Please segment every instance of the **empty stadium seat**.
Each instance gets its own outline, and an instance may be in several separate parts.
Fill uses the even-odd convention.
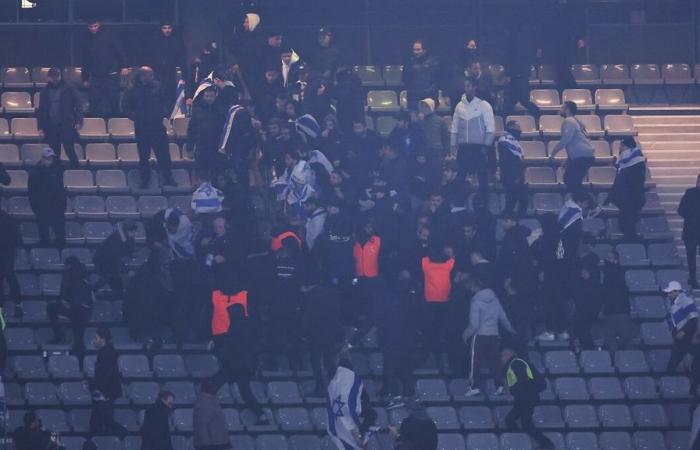
[[[580,86],[599,86],[602,82],[598,66],[594,64],[578,64],[576,65],[572,65],[571,71],[576,84]]]
[[[35,109],[32,103],[30,94],[26,92],[5,92],[1,94],[0,100],[2,107],[7,114],[32,114]]]
[[[390,90],[382,90],[374,91],[368,91],[367,98],[367,104],[370,111],[378,113],[389,113],[398,112],[400,108],[397,97],[395,92]]]
[[[150,405],[154,403],[160,390],[160,387],[158,383],[153,381],[139,381],[130,383],[125,392],[133,403],[137,405]]]
[[[554,380],[554,390],[560,401],[586,401],[589,399],[589,395],[585,380],[582,378],[577,378],[561,377]]]
[[[384,81],[382,79],[381,69],[376,66],[354,66],[353,71],[359,76],[363,86],[370,87],[379,87],[384,85]]]
[[[632,79],[630,75],[628,66],[624,64],[604,64],[600,66],[601,79],[604,85],[624,86],[632,84]]]
[[[189,355],[185,356],[185,364],[190,375],[195,378],[203,378],[213,376],[219,369],[218,361],[214,355],[206,354],[201,354],[197,355]]]
[[[120,143],[117,148],[117,157],[119,160],[121,165],[128,166],[133,166],[138,165],[139,160],[137,147],[135,143]]]
[[[180,355],[155,355],[153,359],[153,370],[156,376],[160,378],[182,378],[187,376],[183,361]]]
[[[110,218],[121,219],[135,219],[141,216],[137,207],[136,199],[131,196],[110,196],[107,197],[105,206]]]
[[[5,331],[5,337],[8,350],[13,351],[32,351],[37,349],[37,344],[35,340],[34,332],[28,328],[7,328]]]
[[[662,398],[667,399],[683,399],[690,398],[691,392],[690,383],[687,377],[683,376],[663,376],[659,382],[659,390]]]
[[[490,409],[484,406],[468,406],[460,408],[459,413],[460,421],[464,430],[481,430],[483,431],[492,430],[495,426]]]
[[[624,91],[620,89],[597,89],[595,93],[595,103],[600,111],[615,111],[626,112],[628,109],[626,102]]]
[[[583,429],[598,428],[599,423],[595,409],[592,405],[585,404],[583,405],[567,405],[564,409],[564,416],[567,426],[571,429]]]
[[[658,65],[654,64],[635,64],[631,66],[631,75],[635,85],[658,85],[663,84],[663,81]]]
[[[664,82],[668,85],[690,85],[694,84],[694,81],[691,67],[687,64],[664,64],[661,69]]]
[[[383,137],[387,137],[396,126],[398,122],[394,117],[388,116],[379,116],[376,120],[376,131],[380,133]]]
[[[311,431],[313,427],[306,409],[300,408],[289,408],[285,407],[277,410],[277,421],[283,431]]]
[[[43,271],[60,270],[62,266],[60,255],[57,249],[53,248],[32,248],[29,255],[31,262],[35,269]]]
[[[85,156],[91,166],[102,167],[112,167],[116,165],[118,161],[116,155],[115,149],[113,145],[109,143],[90,143],[85,146]]]
[[[580,115],[576,117],[584,126],[587,134],[590,138],[598,138],[604,136],[604,132],[601,127],[600,118],[596,115]]]
[[[0,162],[6,167],[20,167],[23,163],[20,157],[18,147],[14,144],[0,144]]]
[[[48,75],[49,67],[33,67],[31,70],[31,79],[34,84],[35,88],[41,88],[45,87],[48,82]]]
[[[129,188],[127,182],[125,173],[121,170],[98,170],[96,174],[96,183],[100,192],[103,193],[129,193]]]
[[[647,346],[653,347],[668,346],[672,343],[672,339],[666,323],[662,322],[646,322],[641,324],[640,331],[642,342]]]
[[[538,214],[545,213],[558,213],[563,205],[563,200],[561,194],[557,193],[545,193],[540,192],[533,194],[532,200],[533,208]]]
[[[620,256],[620,262],[622,266],[633,267],[648,266],[649,262],[647,258],[646,250],[643,244],[636,244],[625,243],[616,245],[616,249]]]
[[[530,91],[530,101],[539,107],[541,112],[558,112],[562,103],[557,90],[553,89],[535,89]]]
[[[639,227],[640,232],[646,239],[668,239],[672,237],[667,220],[663,217],[645,217],[640,220]]]
[[[383,67],[382,72],[382,77],[387,87],[393,87],[402,86],[403,84],[402,78],[403,66],[399,65],[388,65]]]
[[[624,399],[624,393],[619,379],[614,377],[595,377],[590,379],[589,386],[592,398],[598,401],[618,401]]]
[[[12,369],[19,379],[30,379],[34,380],[39,379],[47,379],[48,377],[43,359],[37,355],[19,355],[12,358]]]
[[[21,89],[32,88],[34,85],[31,79],[31,75],[27,67],[4,67],[0,72],[0,77],[5,89],[15,89],[19,88]]]
[[[446,402],[450,400],[450,396],[443,380],[437,379],[422,379],[416,381],[416,396],[423,402],[431,403],[432,402]]]
[[[630,400],[649,400],[656,399],[658,396],[656,390],[656,386],[654,380],[650,377],[642,376],[640,377],[629,377],[624,380],[623,384],[626,395]]]
[[[525,176],[526,183],[534,188],[545,189],[549,188],[549,189],[557,187],[558,185],[554,171],[551,167],[526,167]]]
[[[60,384],[58,390],[58,395],[62,403],[67,406],[90,405],[92,402],[92,396],[87,387],[81,380],[76,382],[65,382]]]
[[[190,381],[168,381],[163,386],[164,389],[173,393],[175,398],[174,400],[174,404],[179,405],[190,405],[194,403],[196,395],[194,384]],[[162,356],[180,356],[178,355],[159,355]],[[177,373],[178,369],[174,372],[166,371],[172,373]],[[154,372],[155,370],[155,360],[154,362]]]
[[[11,121],[11,129],[15,140],[37,140],[43,137],[43,134],[39,131],[36,118],[33,117],[29,118],[13,118]]]
[[[522,141],[520,143],[523,151],[524,161],[527,163],[539,163],[544,162],[548,160],[546,149],[544,143],[539,141]],[[557,117],[555,116],[545,116],[548,117]],[[541,128],[542,126],[540,121]]]
[[[127,118],[112,118],[108,120],[108,127],[107,131],[113,139],[120,140],[133,140],[135,136],[134,124],[132,120]]]
[[[627,115],[606,115],[604,121],[604,128],[607,135],[613,137],[636,136],[637,133],[633,121],[631,117]]]
[[[149,180],[149,184],[144,188],[141,187],[141,178],[139,170],[133,169],[128,171],[127,176],[127,183],[132,193],[138,195],[156,195],[161,193],[158,173],[152,169]]]
[[[665,412],[662,406],[658,404],[638,404],[631,407],[635,423],[640,428],[662,428],[667,426],[668,422]]]
[[[66,170],[64,173],[64,184],[68,191],[72,193],[93,193],[97,192],[97,186],[95,185],[92,172],[88,170]]]
[[[605,164],[611,164],[614,160],[613,156],[611,156],[611,152],[609,142],[602,140],[592,140],[591,143],[593,147],[594,151],[594,156],[596,161]]]
[[[626,405],[610,404],[600,406],[598,410],[598,417],[603,428],[631,428],[633,425],[632,417],[628,407]]]
[[[460,428],[460,423],[454,408],[449,406],[431,406],[426,408],[426,413],[435,423],[439,431],[440,430],[456,430]]]
[[[543,137],[561,137],[561,127],[563,120],[562,116],[556,115],[541,115],[539,121],[539,127]]]
[[[88,244],[93,244],[100,243],[106,239],[114,230],[112,224],[105,222],[86,222],[83,226],[83,230],[86,240]]]
[[[571,101],[575,103],[579,111],[586,112],[591,112],[595,110],[595,105],[592,98],[590,90],[586,89],[565,89],[562,94],[562,103],[567,101]]]
[[[539,136],[539,132],[534,118],[528,115],[515,115],[511,116],[507,116],[505,120],[505,124],[511,121],[516,121],[520,126],[522,133],[522,138],[533,138]]]
[[[148,378],[152,377],[148,361],[145,355],[125,355],[123,354],[119,356],[118,364],[120,372],[124,378]]]
[[[105,209],[104,199],[99,196],[79,196],[74,199],[73,207],[79,219],[104,219],[108,218],[108,214]]]
[[[575,355],[570,350],[564,350],[560,351],[550,351],[545,354],[545,362],[548,373],[561,375],[568,374],[579,374],[579,368]]]
[[[82,127],[79,130],[79,135],[81,139],[86,140],[101,140],[109,138],[109,134],[107,131],[104,119],[100,118],[84,118]]]

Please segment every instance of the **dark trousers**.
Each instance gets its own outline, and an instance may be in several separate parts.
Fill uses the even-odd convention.
[[[506,87],[504,93],[504,106],[503,104],[504,115],[508,115],[512,114],[516,104],[519,103],[526,108],[529,114],[535,117],[539,116],[539,108],[534,103],[530,101],[530,90],[529,81],[527,76],[521,76],[517,77],[513,77],[510,82]]]
[[[323,367],[325,369],[328,379],[330,379],[334,376],[335,364],[334,362],[336,354],[335,350],[330,343],[313,343],[310,347],[310,362],[315,383],[315,390],[321,390],[326,386],[323,378]]]
[[[424,310],[424,326],[423,331],[425,338],[425,348],[437,356],[436,358],[447,349],[447,330],[445,325],[448,321],[450,313],[450,305],[446,302],[442,303],[436,302],[426,302]]]
[[[90,107],[90,115],[107,118],[119,115],[120,77],[119,72],[102,77],[92,76],[89,81],[89,88],[88,92]]]
[[[545,316],[546,330],[557,333],[565,331],[568,325],[567,302],[565,280],[557,278],[563,276],[558,273],[545,273],[545,281],[542,286],[541,295]]]
[[[527,185],[522,182],[511,181],[507,180],[502,180],[505,192],[505,203],[504,214],[511,214],[517,210],[518,216],[526,216],[529,201]]]
[[[670,357],[667,368],[667,372],[675,372],[678,366],[684,358],[691,348],[693,336],[693,333],[687,333],[680,339],[675,338],[675,334],[678,331],[672,331],[674,338]]]
[[[583,192],[582,183],[587,174],[589,169],[594,164],[594,158],[582,157],[584,158],[568,159],[566,165],[566,169],[564,175],[564,183],[568,192],[575,194]]]
[[[62,145],[64,149],[72,167],[77,168],[79,164],[75,149],[75,144],[77,140],[77,133],[74,128],[57,125],[52,125],[44,130],[46,143],[51,147],[60,159]]]
[[[457,159],[459,168],[459,176],[463,177],[469,174],[476,174],[479,182],[479,190],[482,192],[487,192],[489,188],[488,181],[488,171],[487,150],[486,146],[478,144],[459,144]]]
[[[41,245],[49,245],[50,228],[53,231],[55,238],[56,245],[61,246],[65,245],[65,219],[63,211],[49,212],[35,212]]]
[[[11,255],[5,255],[0,262],[0,297],[3,297],[4,291],[4,282],[7,281],[9,291],[6,298],[13,300],[15,303],[19,303],[21,293],[17,277],[14,268],[14,256],[6,257]]]
[[[594,350],[594,343],[592,333],[592,328],[596,318],[595,312],[587,311],[586,308],[579,303],[576,307],[577,311],[574,317],[572,330],[574,334],[578,339],[580,345],[583,350]],[[583,301],[589,300],[591,299],[583,299]]]
[[[413,375],[413,368],[411,362],[411,354],[398,354],[392,351],[383,351],[384,367],[384,377],[383,382],[384,390],[391,396],[399,395],[409,397],[415,396],[415,389]]]
[[[687,258],[687,262],[689,275],[689,279],[692,281],[697,281],[697,265],[696,261],[698,250],[700,246],[700,240],[692,240],[688,239],[683,241],[685,245]]]
[[[532,417],[534,411],[535,403],[531,401],[524,401],[516,399],[514,403],[513,408],[506,416],[506,421],[507,427],[511,430],[518,430],[517,421],[520,421],[523,430],[533,438],[537,442],[540,447],[553,448],[553,444],[542,432],[535,428]]]
[[[122,425],[115,421],[114,416],[114,400],[107,400],[105,401],[93,401],[90,422],[90,433],[94,435],[112,435],[123,436],[127,434],[127,430]]]
[[[119,265],[113,267],[111,266],[108,267],[96,266],[96,271],[98,275],[98,279],[92,287],[95,292],[102,287],[108,284],[113,294],[120,298],[123,293],[123,282],[120,275],[121,269]]]
[[[142,182],[147,183],[150,178],[149,160],[152,148],[156,157],[160,170],[161,176],[166,178],[171,176],[171,160],[169,152],[167,135],[165,130],[162,126],[160,129],[150,130],[138,130],[135,135],[139,157],[139,165]]]
[[[498,336],[488,336],[476,335],[472,338],[471,347],[471,372],[470,377],[473,387],[484,387],[481,372],[482,367],[487,367],[491,374],[497,387],[502,386],[504,381],[503,370],[500,360],[500,342]]]
[[[621,231],[626,239],[635,239],[637,236],[637,226],[642,208],[626,206],[620,206],[619,211],[618,222],[620,231]]]
[[[61,301],[55,301],[47,304],[47,313],[54,336],[57,340],[63,340],[64,336],[60,321],[61,317],[65,317],[70,321],[73,337],[74,347],[80,349],[84,348],[83,336],[86,325],[90,316],[91,310],[83,307],[74,307]]]
[[[294,370],[301,368],[301,360],[299,324],[301,320],[297,311],[285,305],[274,304],[270,310],[269,323],[267,342],[268,351],[271,358],[279,357],[283,355],[287,357],[291,368]]]

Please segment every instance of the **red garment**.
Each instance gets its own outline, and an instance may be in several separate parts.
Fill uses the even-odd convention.
[[[358,242],[355,243],[353,249],[353,254],[355,261],[355,275],[358,277],[364,277],[371,278],[379,276],[379,255],[381,248],[381,238],[377,236],[371,236],[363,246]]]
[[[228,311],[228,307],[234,304],[240,304],[243,306],[246,318],[248,317],[248,292],[245,290],[239,292],[233,295],[229,296],[218,290],[212,291],[212,298],[213,312],[211,322],[212,335],[215,336],[225,334],[229,329],[230,324]]]
[[[424,275],[424,295],[427,302],[446,302],[449,298],[451,290],[451,272],[454,267],[455,261],[453,258],[441,263],[431,261],[428,257],[424,257],[421,262]]]
[[[298,247],[301,251],[302,245],[302,240],[297,234],[292,231],[285,231],[272,239],[271,244],[271,249],[274,251],[278,251],[282,248],[282,244],[283,240],[290,237],[296,240],[298,244]]]

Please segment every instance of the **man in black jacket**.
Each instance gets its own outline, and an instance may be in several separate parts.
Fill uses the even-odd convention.
[[[101,326],[96,331],[93,344],[97,350],[94,373],[94,379],[89,382],[89,388],[92,393],[93,401],[90,423],[90,432],[95,435],[118,435],[123,437],[126,433],[126,429],[114,420],[114,403],[122,394],[121,376],[118,365],[118,354],[113,345],[111,333],[107,327]]]
[[[516,28],[511,33],[506,51],[507,55],[505,70],[505,80],[506,84],[504,94],[503,114],[512,114],[517,103],[519,103],[526,108],[529,114],[535,117],[539,116],[539,108],[534,103],[530,101],[529,94],[530,90],[529,83],[529,74],[534,58],[534,48],[530,47],[529,40],[524,37],[525,32]]]
[[[65,220],[64,216],[66,205],[66,194],[63,181],[63,172],[57,160],[55,152],[50,148],[45,148],[42,152],[42,156],[39,162],[29,170],[28,185],[29,202],[36,217],[41,246],[49,246],[49,228],[53,230],[55,237],[55,244],[61,248],[65,242]]]
[[[141,450],[173,450],[170,433],[171,414],[175,395],[169,391],[161,391],[158,395],[156,402],[146,410],[144,417],[143,424],[141,428],[142,440]]]
[[[123,293],[123,285],[120,274],[124,271],[124,265],[122,259],[132,255],[134,248],[134,240],[136,232],[136,224],[130,221],[117,224],[116,230],[102,242],[95,252],[93,260],[99,279],[93,286],[93,290],[97,291],[102,286],[109,284],[114,296],[120,298]]]
[[[155,79],[153,69],[147,66],[142,66],[134,78],[134,84],[124,95],[124,109],[129,118],[134,121],[136,142],[138,149],[142,188],[148,187],[150,179],[149,157],[152,148],[156,156],[160,169],[163,185],[176,186],[171,171],[171,162],[168,145],[168,140],[163,120],[166,116],[161,99],[160,85]]]
[[[626,137],[621,140],[619,155],[616,162],[617,172],[612,188],[603,204],[614,203],[619,209],[619,216],[618,221],[620,230],[627,240],[639,240],[636,227],[642,209],[646,201],[645,192],[646,161],[634,138]]]
[[[686,190],[680,202],[678,209],[678,213],[684,220],[683,231],[682,238],[686,248],[688,269],[689,273],[689,285],[694,288],[698,288],[696,269],[696,260],[698,248],[700,245],[700,176],[698,176],[695,187]]]
[[[430,55],[424,41],[420,40],[416,40],[413,44],[412,49],[412,56],[404,66],[402,74],[402,80],[407,90],[408,105],[409,109],[417,110],[418,102],[425,98],[432,98],[437,103],[439,83],[440,62],[437,58]]]
[[[528,204],[528,191],[525,182],[525,169],[523,159],[524,155],[519,141],[521,133],[521,128],[517,121],[511,120],[506,124],[504,136],[500,137],[497,143],[499,161],[500,165],[500,178],[505,190],[505,203],[504,214],[510,214],[515,212],[517,207],[517,215],[522,216],[526,215]]]
[[[202,100],[193,106],[192,113],[188,126],[187,134],[188,142],[188,149],[194,153],[196,167],[206,171],[213,172],[220,168],[220,155],[217,150],[220,136],[224,121],[224,110],[216,103],[217,93],[215,87],[207,87],[202,94]]]
[[[164,110],[168,111],[172,109],[175,98],[175,94],[177,83],[176,79],[177,67],[184,71],[185,69],[185,50],[183,42],[178,35],[174,34],[174,27],[172,21],[165,21],[161,23],[159,34],[153,38],[151,45],[151,62],[150,64],[154,71],[156,79],[160,81],[161,87],[163,106]]]
[[[64,340],[64,334],[59,323],[61,319],[70,321],[73,333],[74,348],[81,353],[84,349],[83,336],[85,327],[91,314],[93,303],[93,292],[87,280],[87,270],[77,257],[71,256],[65,259],[60,299],[47,304],[47,313],[54,335],[55,341],[59,343]]]
[[[333,39],[333,35],[330,29],[326,28],[321,28],[318,32],[318,44],[310,56],[309,63],[311,69],[327,79],[332,81],[336,71],[340,57],[340,51],[334,44]]]
[[[74,146],[77,139],[77,131],[82,126],[83,116],[82,108],[77,91],[62,79],[61,71],[57,68],[51,68],[48,72],[48,82],[46,87],[41,91],[37,113],[37,121],[39,130],[43,131],[46,142],[60,157],[62,144],[73,168],[78,168],[78,159],[75,152]]]
[[[0,210],[0,297],[3,300],[12,300],[15,304],[15,313],[21,316],[20,297],[20,289],[17,277],[14,270],[15,262],[16,250],[22,243],[22,239],[17,225],[6,211]],[[4,282],[6,279],[9,289],[8,296],[4,299]]]
[[[630,349],[634,335],[634,327],[630,315],[629,289],[625,280],[625,271],[620,264],[620,258],[617,251],[612,251],[606,258],[604,262],[603,274],[602,311],[604,319],[603,326],[604,341],[609,351],[613,354],[620,346],[624,349]]]
[[[110,117],[116,115],[119,111],[119,100],[120,76],[127,76],[129,71],[126,60],[126,55],[121,43],[110,31],[103,28],[102,23],[98,20],[91,20],[88,24],[89,33],[84,53],[84,60],[82,68],[82,76],[83,84],[89,89],[89,99],[91,115],[103,117]]]

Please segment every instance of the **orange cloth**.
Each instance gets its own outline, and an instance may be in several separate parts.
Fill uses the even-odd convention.
[[[297,234],[292,231],[285,231],[272,239],[271,244],[271,249],[274,251],[278,251],[281,249],[283,240],[290,237],[295,239],[297,242],[300,250],[302,246],[301,238]]]
[[[432,262],[428,257],[424,257],[421,262],[424,275],[424,295],[427,302],[434,302],[439,303],[446,302],[449,298],[451,290],[451,272],[456,261],[452,258],[442,263]]]
[[[365,244],[361,246],[357,241],[354,245],[353,250],[353,254],[355,261],[355,275],[358,277],[366,277],[371,278],[379,276],[379,255],[381,247],[381,238],[377,236],[371,236]]]
[[[248,317],[248,292],[245,290],[239,292],[233,295],[229,296],[218,290],[212,291],[212,299],[213,311],[211,323],[211,330],[213,336],[224,334],[228,331],[230,324],[228,311],[228,307],[234,304],[240,304],[243,306],[246,318]]]

